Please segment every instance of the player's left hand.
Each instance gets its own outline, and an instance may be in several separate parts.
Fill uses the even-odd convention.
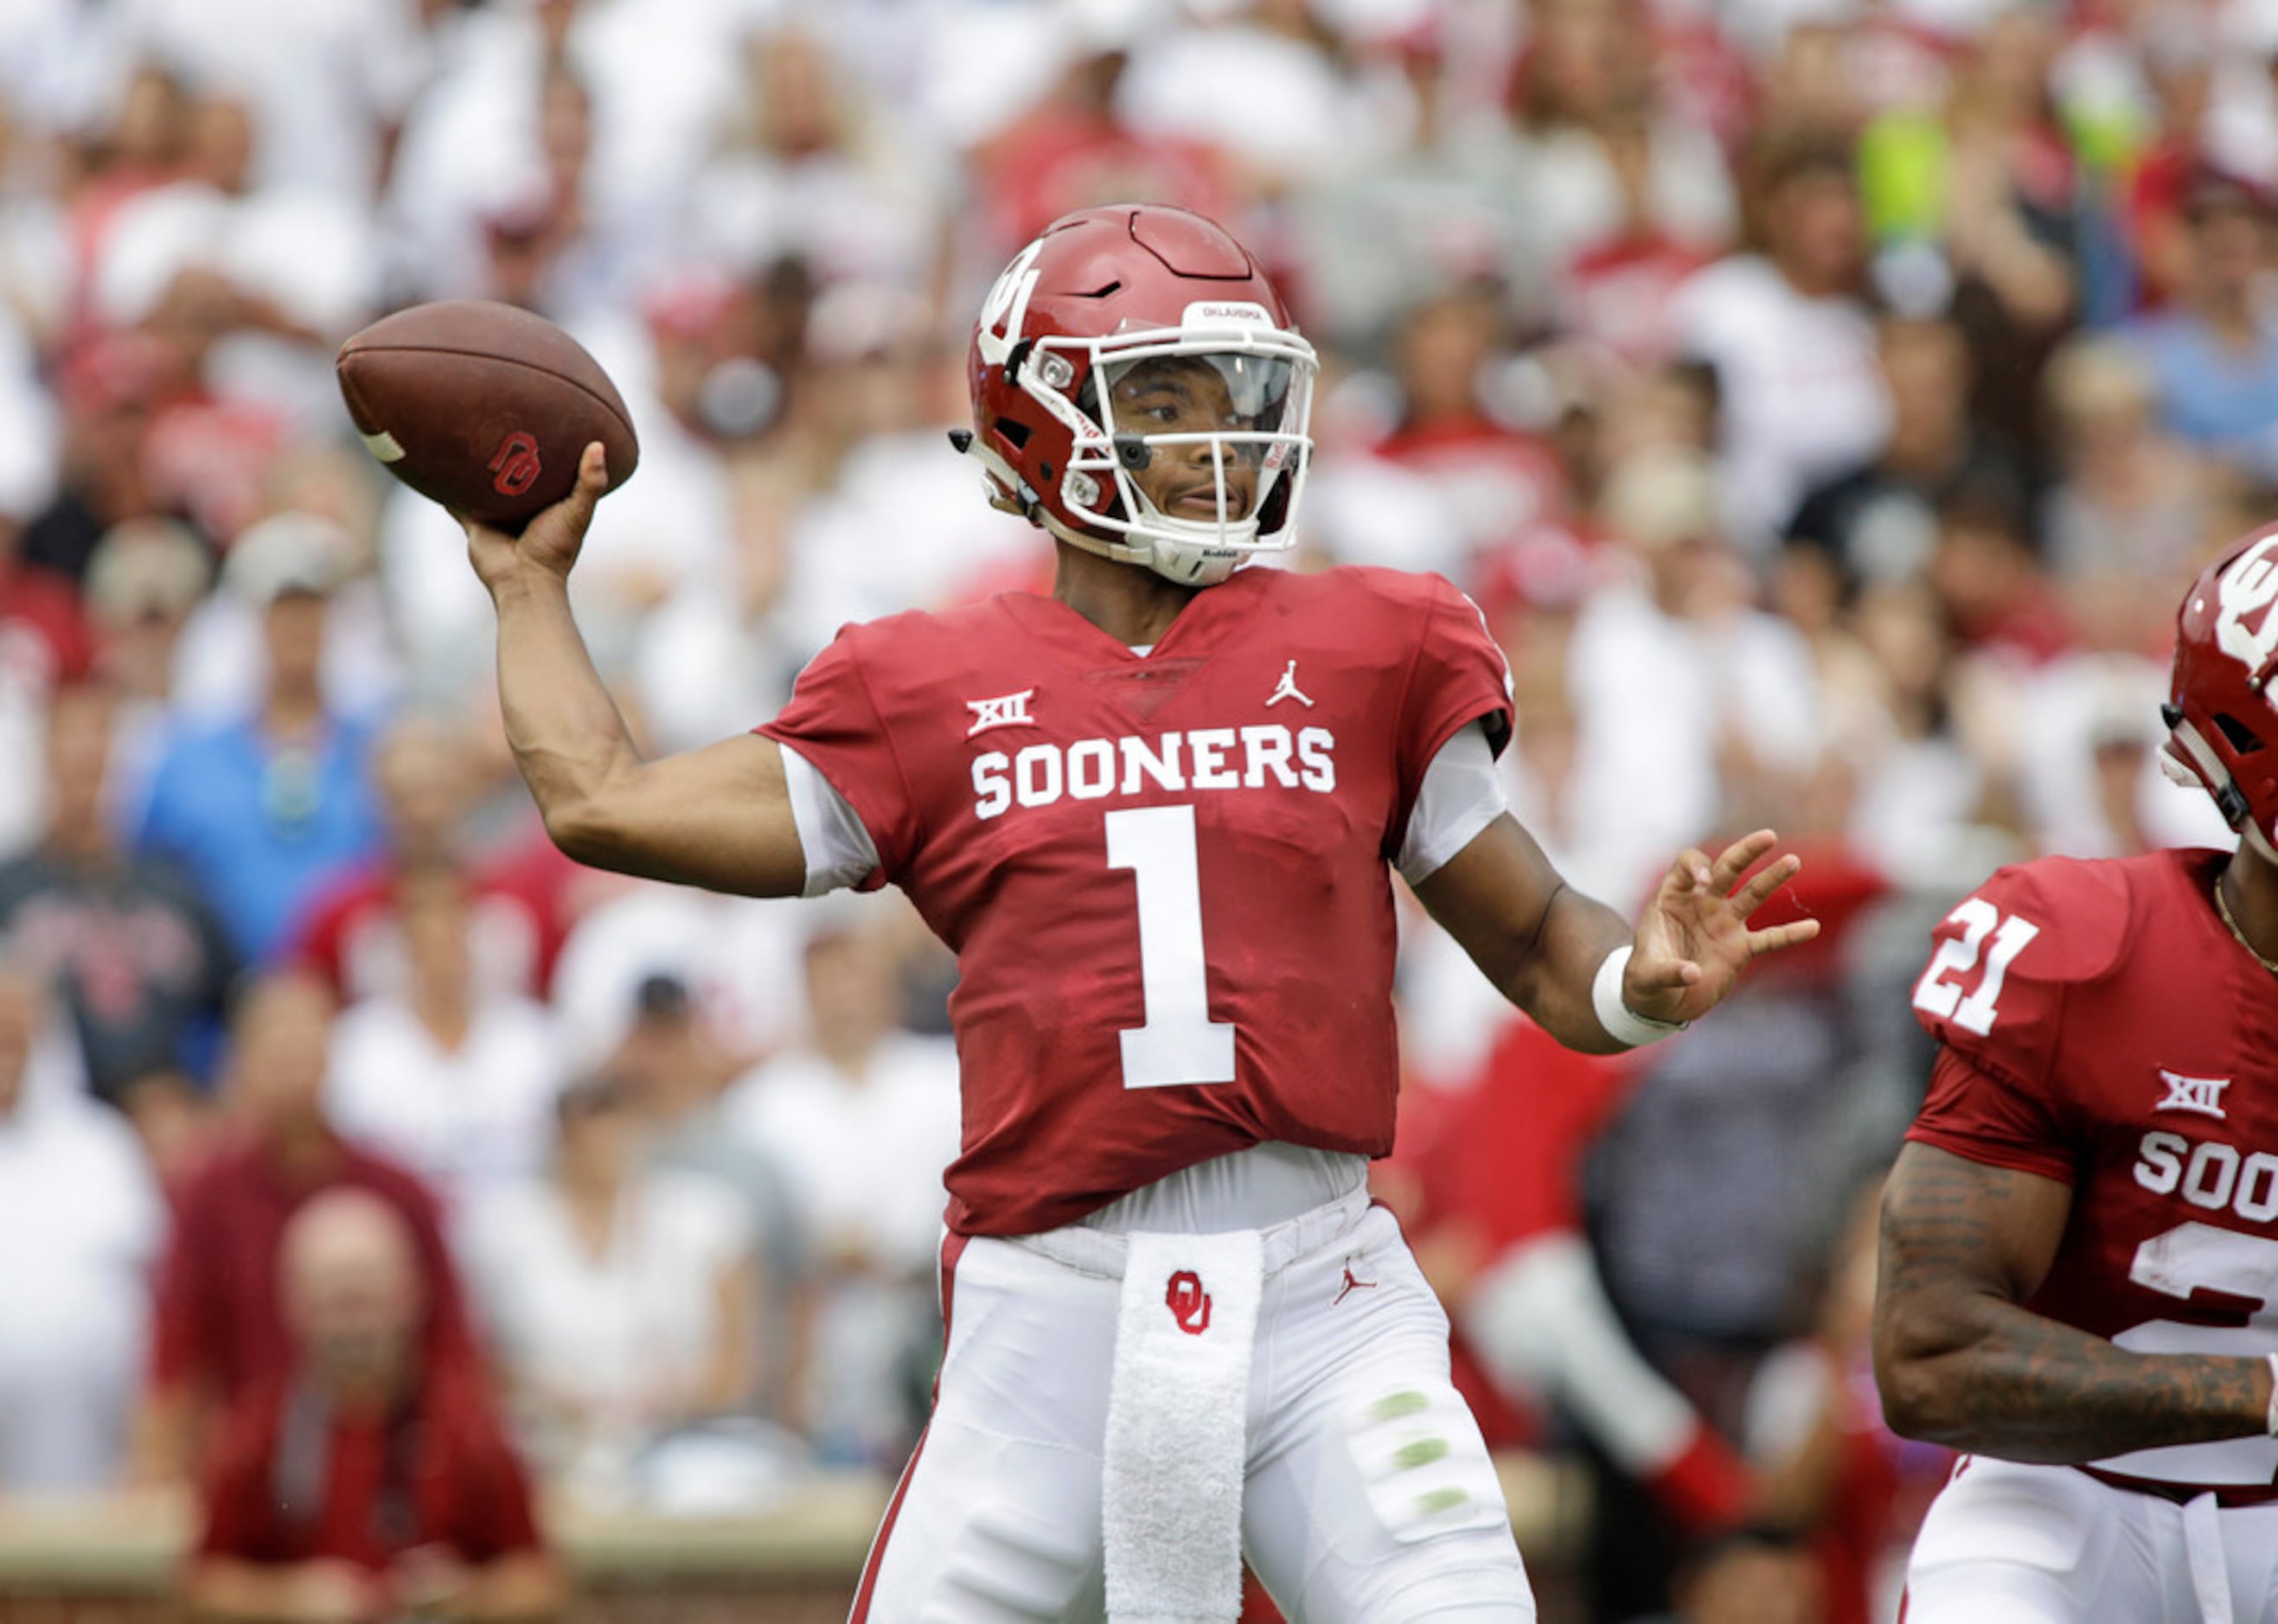
[[[1687,1022],[1711,1010],[1727,995],[1742,972],[1754,957],[1809,941],[1818,934],[1819,921],[1810,919],[1765,929],[1751,929],[1747,922],[1756,909],[1799,872],[1802,861],[1793,854],[1783,856],[1740,886],[1740,877],[1774,847],[1777,837],[1771,830],[1760,830],[1731,843],[1712,860],[1698,849],[1687,849],[1671,865],[1635,927],[1634,948],[1624,974],[1624,998],[1632,1011],[1649,1019]]]

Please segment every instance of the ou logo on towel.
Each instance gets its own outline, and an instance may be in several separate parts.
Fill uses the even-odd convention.
[[[536,481],[541,470],[538,441],[527,431],[513,430],[503,438],[487,468],[493,475],[493,488],[505,496],[521,496]]]
[[[1166,1293],[1166,1303],[1181,1330],[1189,1335],[1202,1335],[1210,1324],[1212,1299],[1203,1289],[1198,1275],[1191,1270],[1179,1270],[1169,1277]]]

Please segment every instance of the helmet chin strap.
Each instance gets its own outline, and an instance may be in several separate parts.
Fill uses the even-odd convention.
[[[2195,783],[2208,792],[2227,822],[2258,855],[2278,867],[2278,844],[2274,844],[2269,832],[2260,827],[2243,791],[2195,726],[2170,705],[2169,722],[2172,740],[2184,759],[2179,761],[2175,753],[2162,752],[2160,766],[2171,781],[2189,785]]]

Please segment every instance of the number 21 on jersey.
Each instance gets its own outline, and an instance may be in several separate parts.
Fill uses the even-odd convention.
[[[1983,898],[1972,896],[1946,915],[1946,923],[1961,926],[1961,934],[1942,941],[1912,995],[1914,1006],[1981,1036],[1990,1033],[1998,1018],[1997,1003],[2009,968],[2018,953],[2039,934],[2039,926],[2016,915],[2005,915]],[[1964,994],[1963,984],[1983,958],[1983,972],[1974,991]]]
[[[1230,1082],[1235,1079],[1235,1026],[1209,1019],[1194,808],[1190,804],[1111,811],[1105,815],[1108,867],[1132,871],[1136,895],[1144,1024],[1120,1033],[1124,1086],[1136,1088]]]

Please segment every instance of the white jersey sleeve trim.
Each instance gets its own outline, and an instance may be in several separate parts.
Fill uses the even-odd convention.
[[[780,744],[789,799],[807,871],[803,896],[816,897],[833,890],[860,884],[880,865],[875,844],[852,806],[818,769],[791,745]]]
[[[1463,727],[1443,744],[1426,769],[1395,866],[1412,888],[1428,878],[1509,808],[1484,726],[1476,721]]]

